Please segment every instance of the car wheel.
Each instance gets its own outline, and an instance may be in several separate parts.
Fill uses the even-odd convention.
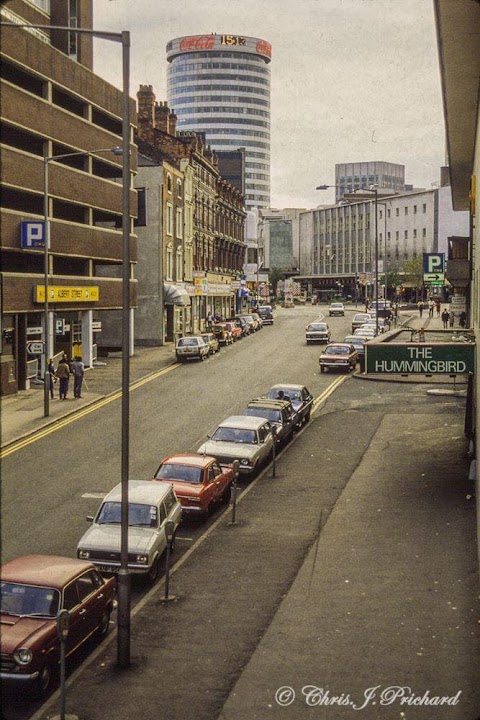
[[[146,574],[146,578],[149,584],[154,584],[158,578],[159,572],[159,558],[157,557],[154,561],[150,569],[149,570]]]
[[[44,698],[49,692],[51,688],[55,674],[53,662],[51,658],[47,658],[42,668],[41,669],[35,685],[33,691],[34,696],[38,699]]]
[[[108,633],[110,620],[111,609],[105,609],[102,614],[99,624],[96,631],[96,636],[98,640],[102,640]]]
[[[322,366],[320,366],[320,372],[323,373],[325,372],[325,368]]]
[[[200,361],[203,362],[205,360],[207,356],[203,354],[201,354],[200,357]]]

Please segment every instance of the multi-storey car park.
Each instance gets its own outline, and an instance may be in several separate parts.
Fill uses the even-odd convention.
[[[215,151],[219,152],[245,148],[245,200],[247,208],[270,206],[270,76],[271,44],[259,38],[241,36],[212,34],[181,37],[167,43],[168,78],[167,101],[178,117],[178,129],[205,133],[207,141]]]

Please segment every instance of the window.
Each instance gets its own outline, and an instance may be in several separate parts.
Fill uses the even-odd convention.
[[[168,514],[172,509],[175,506],[176,500],[174,496],[173,492],[170,492],[165,499],[164,503],[167,513]]]
[[[88,572],[79,577],[76,582],[77,587],[80,599],[81,602],[92,593],[94,592],[97,587],[91,574]]]
[[[179,281],[183,279],[183,261],[182,250],[178,248],[176,255],[176,280]]]
[[[388,209],[387,212],[387,217],[390,218],[391,216],[391,209]]]
[[[413,231],[413,238],[416,239],[417,237],[417,231],[415,228]]]
[[[396,208],[396,215],[398,218],[399,214],[399,208]]]
[[[167,175],[167,191],[168,193],[172,193],[172,178],[169,172]]]
[[[167,203],[166,208],[166,234],[172,236],[173,234],[173,206],[169,203]]]
[[[379,219],[382,219],[383,217],[383,210],[380,210],[379,213]]]
[[[408,238],[408,230],[405,230],[404,233],[404,239],[407,240]]]
[[[399,239],[399,231],[396,231],[395,235],[396,239],[397,242]]]
[[[79,601],[77,589],[75,582],[73,582],[66,586],[64,590],[64,594],[63,609],[71,610],[79,604]]]
[[[408,215],[408,206],[405,206],[404,211],[405,211],[405,215]]]
[[[177,208],[176,211],[176,236],[179,240],[183,238],[183,211],[181,208]]]
[[[142,227],[146,226],[147,222],[146,193],[146,188],[144,187],[142,188],[137,188],[137,193],[138,209],[137,218],[134,223],[138,228],[138,226]]]
[[[417,205],[414,205],[413,208],[413,213],[416,214],[417,214]]]
[[[181,199],[182,197],[182,184],[181,180],[177,179],[176,183],[177,193],[177,198]]]
[[[426,213],[426,205],[424,202],[423,207],[423,213]]]
[[[425,238],[426,236],[426,228],[423,228],[422,231],[422,237]]]

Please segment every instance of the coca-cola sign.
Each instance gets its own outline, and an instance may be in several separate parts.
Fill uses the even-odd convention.
[[[180,51],[197,50],[201,50],[212,49],[214,45],[215,36],[211,35],[204,36],[191,36],[182,38],[180,45]]]
[[[271,44],[268,42],[264,40],[259,40],[256,46],[256,51],[260,54],[265,55],[270,58],[271,58],[272,51]]]

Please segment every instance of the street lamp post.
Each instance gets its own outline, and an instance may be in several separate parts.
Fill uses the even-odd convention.
[[[127,668],[130,664],[130,576],[128,568],[128,485],[129,463],[129,385],[130,365],[129,361],[130,341],[130,118],[129,95],[130,59],[130,31],[123,31],[119,33],[66,26],[38,25],[0,21],[0,26],[7,26],[17,29],[41,29],[49,32],[55,31],[89,35],[122,44],[122,96],[123,100],[122,117],[122,212],[123,216],[122,231],[122,304],[122,398],[121,421],[121,530],[120,565],[118,577],[118,625],[117,662],[120,668]],[[45,340],[48,333],[48,320],[45,332]]]
[[[358,190],[374,193],[374,211],[375,215],[374,238],[374,260],[375,264],[374,283],[374,296],[376,312],[376,334],[378,335],[379,330],[378,317],[378,187],[363,187],[355,188],[354,193]],[[345,189],[344,186],[332,185],[321,185],[316,187],[317,190],[325,190],[331,188],[340,188]],[[359,199],[353,194],[351,195],[343,195],[344,199]]]

